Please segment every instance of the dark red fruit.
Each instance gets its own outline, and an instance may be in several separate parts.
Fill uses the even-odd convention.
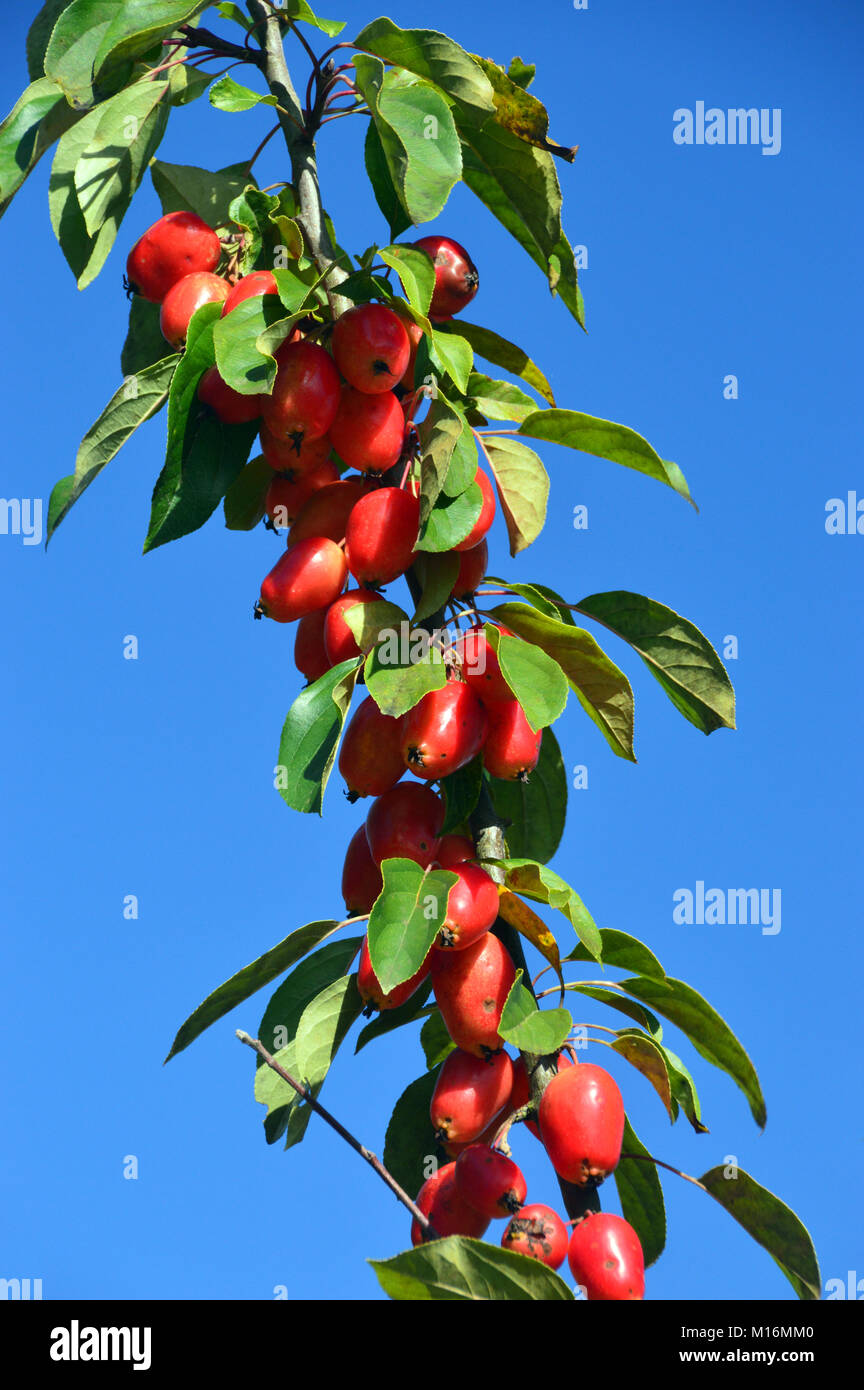
[[[531,1099],[531,1086],[523,1058],[521,1054],[514,1060],[514,1078],[511,1102],[514,1111],[527,1104]],[[565,1067],[573,1065],[573,1059],[567,1051],[560,1051],[557,1060],[557,1067],[558,1071]],[[526,1120],[524,1125],[539,1141],[540,1130],[535,1120]]]
[[[197,392],[199,399],[211,408],[220,420],[225,423],[248,423],[260,416],[262,396],[258,394],[251,395],[238,392],[226,384],[214,365],[204,373],[199,382]]]
[[[465,538],[453,548],[459,553],[472,550],[482,541],[491,527],[496,513],[497,506],[494,489],[488,476],[479,465],[474,480],[480,488],[482,496],[481,511],[471,530]]]
[[[490,706],[488,713],[488,730],[483,749],[483,763],[491,776],[507,780],[527,780],[528,774],[537,766],[542,739],[542,730],[533,731],[521,707],[514,698]]]
[[[411,319],[399,315],[408,336],[410,347],[410,358],[400,382],[401,386],[409,393],[414,391],[416,385],[415,378],[415,368],[418,346],[423,337],[423,329]]]
[[[358,970],[357,984],[361,996],[366,1004],[370,1004],[379,1010],[385,1011],[397,1008],[408,1000],[416,991],[429,974],[429,966],[425,961],[418,971],[408,980],[397,986],[387,993],[383,991],[372,967],[368,944],[368,936],[363,942]]]
[[[515,978],[515,968],[507,950],[494,934],[487,932],[473,945],[459,951],[435,951],[431,952],[430,969],[435,997],[449,1034],[458,1047],[482,1057],[499,1050],[503,1043],[498,1031],[502,1009]]]
[[[332,665],[336,665],[343,661],[359,656],[361,652],[353,633],[345,620],[345,613],[356,605],[379,601],[381,596],[372,590],[354,589],[347,591],[333,602],[327,614],[324,628],[325,646]],[[302,540],[298,545],[308,544]]]
[[[606,1212],[589,1212],[574,1228],[569,1244],[568,1259],[573,1278],[585,1290],[588,1301],[635,1301],[644,1299],[644,1256],[636,1231],[622,1217]]]
[[[331,664],[327,656],[324,640],[324,621],[326,617],[327,609],[321,608],[307,615],[299,620],[295,637],[294,654],[294,661],[297,668],[309,683],[313,683],[329,670]]]
[[[400,749],[401,719],[383,714],[372,697],[368,696],[360,704],[347,726],[339,755],[338,765],[353,800],[360,796],[380,796],[395,786],[405,771]]]
[[[623,1102],[619,1088],[610,1074],[595,1064],[584,1063],[559,1072],[548,1084],[541,1099],[538,1116],[541,1138],[555,1170],[561,1178],[581,1186],[596,1186],[617,1167],[620,1156],[625,1118]]]
[[[149,228],[132,248],[127,259],[126,274],[131,287],[150,302],[161,303],[168,291],[185,275],[195,272],[209,272],[214,271],[220,259],[221,249],[218,235],[194,212],[174,212],[165,215]]]
[[[435,267],[435,286],[429,311],[429,317],[436,320],[446,319],[461,311],[476,295],[479,284],[478,272],[467,251],[457,242],[447,237],[431,235],[420,239],[413,245],[418,249],[426,251],[432,259]]]
[[[395,487],[383,487],[367,493],[351,512],[346,531],[346,557],[350,571],[361,584],[377,587],[390,582],[404,573],[412,562],[419,525],[419,500],[410,493]]]
[[[344,541],[348,517],[355,504],[364,494],[363,482],[351,478],[336,481],[313,493],[304,504],[291,527],[288,538],[289,547],[299,540],[312,536],[325,536],[339,544]]]
[[[479,1212],[491,1220],[512,1216],[524,1205],[527,1192],[526,1180],[516,1163],[499,1150],[476,1142],[464,1150],[457,1159],[456,1174],[457,1188],[464,1199]]]
[[[342,894],[349,917],[370,912],[384,885],[380,869],[373,860],[369,848],[365,824],[362,824],[355,832],[348,846],[344,862],[341,884]]]
[[[438,865],[444,869],[454,869],[476,858],[476,850],[473,842],[469,837],[455,834],[445,835],[441,840],[437,860]]]
[[[455,1163],[451,1162],[439,1168],[423,1185],[416,1199],[416,1204],[420,1210],[431,1222],[436,1236],[441,1238],[451,1235],[482,1237],[488,1226],[489,1222],[467,1204],[457,1191],[455,1181]],[[428,1238],[417,1220],[413,1217],[411,1229],[412,1245],[417,1246]]]
[[[333,446],[345,464],[362,472],[383,473],[397,462],[401,454],[405,431],[405,420],[398,401],[391,391],[368,395],[345,384],[330,431]]]
[[[339,402],[339,375],[332,360],[323,348],[314,343],[303,341],[283,344],[276,355],[277,371],[271,396],[263,398],[262,413],[268,428],[277,439],[290,441],[298,448],[306,441],[321,438],[330,432]]]
[[[469,762],[482,746],[487,731],[487,717],[484,707],[472,690],[460,681],[450,681],[443,688],[427,693],[406,716],[402,738],[402,750],[406,765],[414,774],[426,780],[433,780],[446,776]]]
[[[265,423],[258,433],[262,452],[267,461],[276,471],[290,475],[295,480],[299,480],[328,460],[331,449],[330,438],[325,435],[317,439],[304,439],[299,441],[277,438]],[[338,471],[333,464],[334,481],[339,479]]]
[[[272,273],[268,271],[258,271],[242,277],[233,287],[223,307],[222,317],[226,316],[241,302],[248,298],[278,293],[276,282]]]
[[[458,599],[465,598],[474,593],[485,577],[488,567],[488,544],[484,537],[479,544],[467,550],[458,550],[459,567],[455,581],[450,596]]]
[[[311,538],[301,542],[283,555],[263,581],[257,613],[280,622],[291,622],[332,603],[344,584],[347,571],[343,553],[335,543],[325,538]]]
[[[447,1055],[435,1086],[430,1108],[430,1116],[436,1135],[442,1142],[469,1143],[477,1138],[498,1115],[508,1100],[512,1084],[512,1061],[506,1052],[498,1052],[487,1060],[458,1048]]]
[[[567,1255],[569,1235],[566,1225],[552,1208],[539,1203],[526,1205],[508,1223],[501,1240],[501,1247],[535,1258],[554,1270],[559,1268]]]
[[[514,697],[501,672],[498,657],[487,638],[483,627],[477,626],[470,629],[454,643],[454,651],[461,664],[462,679],[488,707],[504,701],[513,701]],[[499,630],[505,635],[512,636],[509,630],[503,627]]]
[[[466,949],[488,931],[498,917],[499,899],[498,888],[485,870],[478,865],[464,863],[451,870],[459,875],[457,881],[449,890],[446,917],[434,944],[437,949]]]
[[[355,306],[337,319],[332,336],[333,357],[339,370],[352,387],[367,394],[377,394],[393,388],[402,377],[408,365],[411,348],[408,334],[400,318],[384,304],[366,303]]]
[[[373,860],[379,865],[386,858],[404,857],[428,868],[437,856],[440,832],[445,810],[443,801],[428,787],[414,783],[401,783],[377,799],[370,808],[366,823],[368,841]]]
[[[334,464],[326,460],[296,480],[284,475],[276,475],[269,486],[265,498],[265,511],[277,529],[284,529],[296,521],[312,497],[319,491],[323,491],[338,482],[339,475]],[[309,534],[328,534],[313,532]]]
[[[166,340],[178,351],[183,348],[191,318],[197,309],[208,303],[216,303],[225,300],[230,290],[228,282],[222,278],[209,272],[193,272],[182,277],[166,293],[160,312],[160,329]]]

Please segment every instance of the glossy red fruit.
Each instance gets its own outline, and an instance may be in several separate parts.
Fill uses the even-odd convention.
[[[360,655],[360,648],[350,628],[345,620],[345,613],[358,604],[380,601],[380,595],[372,590],[350,589],[334,601],[327,614],[324,627],[325,645],[332,666],[341,662]],[[309,543],[302,540],[297,546]]]
[[[276,281],[272,273],[268,271],[257,271],[249,274],[241,278],[233,287],[222,309],[222,317],[226,316],[240,303],[249,298],[278,293]]]
[[[174,284],[186,275],[195,272],[210,272],[215,270],[220,258],[221,248],[218,236],[197,214],[190,212],[174,212],[165,215],[149,228],[134,245],[127,259],[126,274],[130,286],[144,298],[160,304]]]
[[[397,487],[382,487],[366,493],[351,512],[346,531],[346,554],[349,570],[361,584],[379,587],[397,578],[407,570],[412,561],[419,528],[419,500],[410,493]]]
[[[405,433],[405,420],[398,401],[391,391],[370,396],[345,384],[330,431],[332,444],[345,464],[362,472],[382,473],[394,465],[400,457]]]
[[[340,750],[338,764],[340,773],[345,781],[352,800],[362,796],[380,796],[395,786],[405,771],[400,749],[401,719],[383,714],[371,696],[367,696],[358,707],[347,726]]]
[[[488,544],[484,538],[479,544],[467,550],[455,551],[459,559],[459,568],[450,596],[458,599],[467,597],[475,592],[486,575],[488,567]]]
[[[531,1098],[531,1091],[530,1082],[523,1058],[520,1054],[514,1061],[514,1077],[511,1101],[514,1111],[527,1104]],[[557,1071],[574,1064],[572,1058],[568,1052],[562,1050],[557,1057]],[[526,1120],[524,1125],[539,1141],[540,1131],[535,1120]]]
[[[486,734],[487,720],[485,709],[475,694],[461,681],[450,681],[443,688],[427,693],[405,717],[402,738],[402,750],[406,766],[417,776],[427,780],[434,780],[448,775],[470,761],[482,746]]]
[[[261,412],[261,395],[251,395],[239,393],[225,383],[214,365],[204,373],[199,382],[197,390],[198,398],[212,409],[218,418],[225,423],[247,423],[258,418]]]
[[[543,730],[533,731],[521,707],[514,698],[488,706],[488,730],[483,749],[483,763],[491,776],[502,779],[526,781],[530,773],[538,764]]]
[[[265,511],[277,529],[284,529],[292,525],[298,518],[311,498],[319,491],[323,491],[338,482],[339,475],[332,461],[326,460],[295,481],[287,475],[277,474],[271,482],[265,496]]]
[[[301,540],[311,536],[325,536],[339,544],[344,541],[348,517],[353,507],[364,493],[363,483],[355,479],[340,479],[316,491],[306,500],[291,526],[287,540],[289,547]]]
[[[462,679],[488,708],[502,701],[514,701],[513,693],[502,675],[498,657],[487,638],[484,628],[479,626],[470,629],[454,643],[454,651],[461,664]],[[508,629],[502,627],[500,631],[506,635],[514,636]]]
[[[469,1143],[477,1138],[498,1115],[509,1098],[512,1084],[512,1060],[506,1052],[498,1052],[486,1060],[458,1048],[447,1055],[439,1075],[430,1106],[430,1117],[437,1137],[441,1142]]]
[[[440,1167],[423,1185],[416,1199],[416,1204],[420,1210],[432,1223],[436,1237],[441,1238],[451,1235],[482,1237],[488,1227],[488,1221],[467,1204],[457,1191],[455,1180],[455,1163],[451,1162]],[[411,1229],[412,1245],[416,1246],[424,1242],[427,1238],[417,1219],[413,1217]]]
[[[415,377],[415,367],[418,347],[424,335],[422,328],[411,319],[399,316],[408,336],[410,347],[410,353],[409,360],[400,382],[401,386],[408,392],[413,392],[416,386]]]
[[[324,625],[327,609],[323,608],[308,614],[299,620],[295,637],[294,652],[294,661],[297,668],[311,685],[330,669],[331,664],[327,656],[324,640]]]
[[[368,944],[368,936],[363,941],[358,969],[357,983],[360,994],[366,1004],[382,1011],[394,1009],[406,1002],[416,991],[429,974],[429,966],[425,961],[418,971],[409,979],[388,992],[384,992],[372,967]]]
[[[476,295],[479,284],[479,274],[466,249],[451,238],[432,235],[420,239],[413,245],[418,249],[426,251],[432,259],[435,267],[435,286],[429,311],[429,317],[437,320],[446,319],[461,311]]]
[[[617,1084],[609,1073],[595,1064],[582,1063],[558,1073],[547,1085],[539,1105],[538,1118],[542,1142],[558,1175],[579,1186],[596,1186],[616,1167],[620,1157],[625,1118],[623,1101]]]
[[[392,389],[402,377],[408,365],[411,349],[408,334],[400,318],[384,304],[366,303],[355,306],[337,319],[332,336],[333,357],[339,370],[352,387],[367,394],[377,394]]]
[[[331,449],[330,439],[326,435],[314,440],[308,439],[298,440],[277,438],[264,423],[258,433],[263,456],[274,470],[288,475],[295,480],[302,478],[328,460]],[[332,470],[337,481],[340,475],[334,464]]]
[[[438,865],[444,869],[454,869],[476,858],[476,849],[472,840],[466,836],[451,834],[445,836],[441,839],[437,858]]]
[[[175,349],[180,350],[184,346],[190,320],[197,309],[208,303],[217,303],[226,299],[230,289],[228,282],[219,276],[208,272],[193,272],[182,277],[166,293],[160,312],[160,328],[164,337]]]
[[[567,1256],[569,1233],[564,1223],[554,1210],[543,1204],[525,1205],[509,1222],[502,1237],[501,1246],[536,1259],[556,1271]]]
[[[325,538],[311,538],[300,543],[284,554],[262,582],[260,599],[256,609],[256,616],[267,616],[279,622],[291,622],[332,603],[339,593],[345,581],[347,569],[342,551],[335,543]]]
[[[573,1278],[585,1290],[588,1301],[635,1301],[644,1299],[644,1256],[636,1231],[622,1217],[606,1212],[589,1212],[575,1227],[569,1242],[568,1259]]]
[[[527,1192],[527,1185],[524,1176],[516,1163],[499,1150],[476,1142],[467,1148],[458,1156],[455,1176],[458,1190],[465,1200],[479,1212],[491,1220],[512,1216],[524,1205]]]
[[[480,488],[482,499],[481,511],[471,530],[465,538],[453,548],[459,553],[472,550],[482,541],[491,527],[496,513],[497,506],[494,489],[488,476],[482,468],[478,467],[474,480]]]
[[[339,375],[331,358],[319,345],[306,341],[283,344],[276,355],[277,370],[271,395],[264,398],[262,412],[266,425],[277,439],[291,441],[297,448],[307,441],[321,438],[330,433],[340,398]]]
[[[347,849],[342,872],[341,889],[347,913],[351,916],[369,912],[384,886],[380,869],[372,858],[367,838],[365,824],[361,824],[352,837]]]
[[[480,865],[463,863],[452,870],[458,875],[457,882],[449,889],[446,918],[435,940],[435,948],[441,950],[464,950],[480,938],[494,923],[498,915],[499,895],[497,885]]]
[[[402,857],[410,859],[424,867],[429,866],[437,856],[440,832],[445,812],[444,803],[429,787],[414,783],[400,783],[373,803],[367,816],[366,829],[370,850],[374,861],[379,864],[386,858]]]
[[[471,946],[459,951],[435,951],[431,952],[430,969],[435,997],[449,1034],[458,1047],[482,1057],[499,1050],[504,1045],[498,1031],[502,1009],[515,978],[515,968],[507,950],[493,933],[487,932]]]

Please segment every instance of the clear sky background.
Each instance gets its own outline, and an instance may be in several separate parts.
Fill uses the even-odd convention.
[[[735,636],[739,730],[705,737],[677,715],[639,660],[613,636],[601,637],[636,689],[638,766],[616,759],[573,699],[558,729],[567,766],[587,765],[589,789],[572,792],[567,833],[553,865],[580,891],[598,922],[645,938],[669,971],[703,992],[737,1032],[757,1066],[768,1103],[767,1131],[757,1132],[742,1094],[670,1028],[667,1036],[695,1072],[710,1135],[671,1126],[645,1079],[603,1049],[642,1141],[657,1155],[695,1175],[731,1156],[796,1209],[815,1237],[824,1280],[863,1274],[860,1113],[862,535],[827,536],[825,502],[864,485],[860,447],[861,11],[855,3],[708,3],[472,4],[438,0],[433,22],[475,53],[533,61],[554,139],[581,147],[574,166],[560,165],[570,241],[587,247],[585,337],[522,251],[463,186],[434,226],[469,246],[482,276],[470,317],[518,341],[545,367],[561,404],[632,425],[686,471],[699,515],[668,489],[612,464],[541,444],[553,482],[548,528],[516,563],[495,526],[492,571],[551,583],[573,601],[608,588],[641,591],[685,613],[718,646]],[[279,1284],[294,1298],[381,1298],[365,1256],[384,1257],[408,1245],[408,1219],[359,1159],[315,1119],[301,1148],[266,1147],[252,1088],[254,1062],[232,1029],[256,1030],[270,990],[244,1004],[163,1069],[174,1030],[209,990],[306,920],[339,915],[343,849],[361,817],[332,783],[322,821],[290,812],[271,785],[281,722],[300,684],[292,662],[293,631],[250,617],[260,580],[280,551],[271,533],[227,533],[219,512],[201,532],[141,558],[151,493],[164,450],[165,414],[143,428],[69,515],[48,550],[0,535],[6,673],[0,694],[3,737],[2,1276],[42,1278],[45,1298],[269,1299]],[[160,213],[148,178],[98,282],[81,296],[49,229],[46,160],[4,218],[3,496],[45,498],[117,384],[127,308],[120,283],[128,246]],[[793,1298],[772,1260],[707,1196],[668,1176],[669,1246],[648,1277],[649,1298]],[[321,1099],[379,1153],[393,1102],[424,1065],[414,1029],[338,1057]],[[325,201],[349,250],[390,240],[359,161],[365,125],[358,119],[328,126],[319,146]],[[216,167],[250,156],[270,117],[215,113],[204,100],[173,115],[161,158]],[[755,147],[679,147],[672,140],[674,110],[705,105],[782,109],[782,151],[772,158]],[[782,930],[675,925],[673,892],[705,885],[782,890]],[[24,86],[28,5],[6,7],[1,63],[5,110]],[[561,1205],[551,1170],[529,1134],[516,1137],[532,1199]],[[407,27],[433,18],[417,0],[393,0],[385,12]],[[275,139],[256,169],[262,184],[285,176],[285,160]],[[348,35],[379,11],[351,3]],[[124,895],[139,895],[140,919],[123,920]],[[139,637],[139,660],[123,660],[125,635]],[[739,400],[723,399],[725,375],[739,377]],[[139,1179],[123,1179],[124,1156],[138,1156]],[[576,505],[588,506],[589,530],[572,527]]]

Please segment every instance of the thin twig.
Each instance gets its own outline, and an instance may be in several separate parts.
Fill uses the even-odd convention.
[[[621,1153],[620,1159],[630,1159],[640,1161],[649,1162],[661,1167],[698,1187],[704,1191],[709,1191],[701,1181],[665,1162],[649,1155]]]

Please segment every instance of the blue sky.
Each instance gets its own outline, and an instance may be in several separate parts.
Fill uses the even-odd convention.
[[[482,276],[470,317],[516,339],[545,367],[561,404],[632,425],[684,468],[700,514],[666,489],[610,463],[540,445],[553,485],[548,529],[516,563],[495,526],[492,572],[553,583],[570,600],[618,587],[649,594],[690,617],[718,647],[734,635],[739,730],[705,737],[680,718],[635,656],[611,635],[603,643],[631,676],[637,697],[637,767],[616,759],[573,700],[558,729],[567,766],[587,765],[588,789],[572,792],[567,835],[553,864],[582,894],[598,922],[646,939],[667,969],[704,993],[738,1033],[762,1077],[770,1119],[760,1135],[736,1086],[678,1041],[698,1084],[710,1135],[670,1126],[648,1083],[605,1050],[639,1135],[656,1155],[696,1175],[730,1156],[790,1204],[812,1230],[826,1280],[864,1271],[856,1084],[860,1075],[861,613],[864,536],[825,534],[825,503],[864,486],[853,401],[860,396],[861,13],[853,3],[599,4],[481,5],[439,0],[434,22],[475,53],[533,61],[554,138],[581,151],[561,172],[570,241],[587,247],[585,337],[516,244],[462,187],[434,226],[468,245]],[[226,533],[219,514],[198,534],[142,558],[151,487],[162,463],[164,415],[136,435],[65,521],[49,551],[0,535],[8,673],[0,692],[5,751],[2,973],[4,1277],[42,1277],[45,1298],[269,1298],[283,1284],[291,1298],[380,1298],[365,1256],[388,1256],[408,1244],[408,1218],[350,1150],[313,1119],[305,1144],[287,1154],[264,1144],[249,1055],[233,1038],[234,1026],[256,1031],[268,994],[252,999],[162,1069],[175,1028],[209,990],[306,920],[338,914],[343,850],[360,816],[332,785],[323,821],[289,812],[271,785],[280,726],[298,686],[289,630],[251,620],[251,605],[279,544],[268,532]],[[127,310],[120,283],[127,248],[159,212],[148,180],[98,281],[81,296],[49,230],[44,163],[6,214],[3,496],[45,498],[116,385]],[[782,1299],[793,1295],[775,1265],[710,1198],[668,1176],[668,1249],[648,1275],[649,1298]],[[354,1056],[346,1043],[321,1098],[378,1152],[393,1102],[424,1065],[415,1033],[399,1032]],[[319,156],[326,203],[349,250],[389,240],[360,164],[363,122],[340,121],[324,130]],[[248,156],[266,129],[266,115],[228,116],[200,102],[173,116],[161,157],[216,167]],[[752,146],[677,146],[672,113],[697,104],[782,110],[782,149],[773,157]],[[672,893],[704,884],[782,890],[782,927],[676,925]],[[6,16],[2,68],[6,109],[25,84],[26,5]],[[539,1147],[527,1133],[516,1143],[532,1199],[556,1204],[557,1188]],[[429,21],[416,0],[399,0],[386,11],[403,26]],[[263,184],[285,176],[276,140],[256,169]],[[123,920],[124,895],[140,897],[139,920]],[[125,635],[139,637],[139,660],[123,660]],[[349,33],[377,12],[353,5]],[[123,1179],[125,1156],[138,1157],[139,1179]],[[578,504],[588,506],[587,532],[571,525]],[[723,399],[726,375],[738,377],[739,399]]]

